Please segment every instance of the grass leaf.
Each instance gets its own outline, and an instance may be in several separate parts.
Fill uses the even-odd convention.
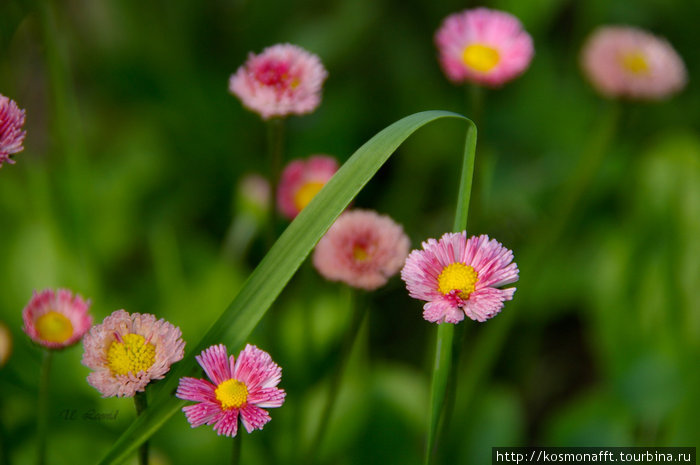
[[[248,279],[234,300],[211,327],[197,345],[189,345],[185,358],[176,365],[164,381],[155,387],[150,405],[128,428],[98,464],[103,465],[119,463],[134,453],[140,444],[147,440],[174,414],[186,403],[173,396],[180,377],[191,375],[197,366],[194,357],[212,344],[223,343],[234,349],[242,346],[268,309],[322,236],[365,185],[403,142],[419,128],[434,121],[447,118],[463,120],[471,126],[468,133],[464,165],[468,164],[467,156],[471,153],[473,167],[473,146],[475,142],[475,127],[471,121],[458,114],[442,111],[427,111],[408,116],[394,123],[377,134],[355,152],[282,234]],[[464,172],[460,190],[460,202],[468,202],[469,195],[463,191],[466,186]],[[462,205],[464,223],[466,221],[466,211]],[[471,183],[471,172],[469,172],[469,188]]]

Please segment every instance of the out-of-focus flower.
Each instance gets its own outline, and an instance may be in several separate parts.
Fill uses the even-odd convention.
[[[506,12],[484,8],[476,8],[453,14],[445,19],[435,36],[435,40],[439,53],[439,60],[445,74],[452,82],[459,83],[467,81],[495,87],[500,86],[518,76],[526,70],[534,54],[532,38],[523,28],[519,20],[514,16]]]
[[[603,95],[609,97],[625,97],[633,99],[654,100],[665,98],[682,89],[687,81],[685,65],[680,57],[667,41],[641,29],[623,26],[605,26],[597,29],[589,36],[582,50],[581,59],[582,68],[593,86]]]
[[[183,358],[185,342],[181,338],[181,330],[163,319],[156,320],[156,316],[149,314],[129,313],[124,310],[117,310],[105,319],[102,324],[94,326],[83,340],[84,351],[81,363],[94,371],[87,376],[88,382],[106,397],[116,396],[121,397],[133,397],[137,391],[144,391],[147,384],[152,380],[162,379],[170,369],[171,365]]]
[[[320,104],[322,85],[327,76],[327,72],[317,56],[297,46],[289,44],[279,44],[266,48],[260,55],[250,54],[247,61],[229,80],[229,91],[240,99],[245,107],[260,114],[264,120],[274,117],[284,117],[291,114],[304,114],[313,111]]]
[[[282,172],[278,188],[277,199],[279,212],[291,220],[305,207],[330,179],[339,168],[337,161],[332,157],[324,155],[315,155],[306,160],[295,160],[289,163]]]
[[[263,176],[256,174],[248,174],[242,177],[238,185],[237,197],[240,211],[249,212],[258,217],[264,217],[270,208],[270,202],[271,194],[270,183]]]
[[[226,347],[222,344],[207,348],[196,359],[205,372],[210,381],[188,377],[182,377],[175,395],[182,399],[199,403],[182,408],[192,428],[206,424],[213,425],[217,434],[232,437],[237,435],[239,414],[242,423],[249,434],[255,429],[261,429],[270,419],[269,413],[263,409],[279,407],[284,403],[285,391],[276,387],[281,379],[281,368],[273,361],[268,353],[248,344],[235,360],[234,355],[228,356]]]
[[[369,290],[375,289],[385,284],[389,278],[400,270],[409,251],[410,242],[403,230],[402,226],[393,221],[390,217],[366,210],[352,210],[344,213],[338,218],[318,244],[313,254],[313,264],[321,275],[332,281],[341,281],[351,286]]]
[[[495,240],[490,240],[487,235],[473,236],[467,240],[466,233],[445,233],[438,241],[431,239],[422,243],[423,250],[413,250],[407,259],[401,274],[411,297],[425,301],[423,317],[429,321],[439,323],[457,323],[464,319],[465,314],[470,318],[477,321],[484,321],[496,315],[502,309],[504,301],[511,300],[516,288],[498,289],[500,287],[517,281],[519,272],[511,251]]]
[[[74,297],[71,291],[64,289],[55,290],[47,289],[39,292],[35,292],[22,313],[24,325],[23,330],[34,342],[50,349],[61,349],[77,343],[90,328],[92,324],[92,318],[88,313],[90,302],[78,295]]]
[[[25,110],[19,108],[15,102],[4,95],[0,94],[0,169],[5,162],[11,164],[15,164],[14,160],[10,156],[23,150],[23,142],[27,131],[22,130],[25,120]]]
[[[12,336],[8,327],[4,323],[0,321],[0,368],[5,365],[5,364],[9,358],[12,351]]]

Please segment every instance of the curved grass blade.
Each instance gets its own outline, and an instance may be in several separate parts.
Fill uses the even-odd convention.
[[[173,396],[180,377],[191,375],[196,366],[194,356],[211,345],[224,342],[231,348],[241,347],[272,304],[318,241],[364,186],[402,143],[415,131],[428,123],[445,118],[458,119],[468,123],[471,133],[475,133],[475,126],[469,119],[455,113],[440,111],[427,111],[408,116],[394,123],[377,134],[356,151],[287,228],[253,272],[233,301],[212,326],[197,345],[189,349],[185,357],[172,371],[165,380],[155,387],[151,404],[128,428],[98,464],[103,465],[119,463],[127,458],[186,403]],[[460,191],[460,198],[463,203],[469,196]],[[465,148],[465,165],[469,150]],[[465,188],[463,176],[461,188]]]

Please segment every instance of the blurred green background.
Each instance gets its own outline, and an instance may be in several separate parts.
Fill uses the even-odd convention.
[[[21,311],[35,289],[67,287],[92,300],[96,323],[116,309],[153,313],[179,326],[192,346],[227,305],[264,252],[261,238],[242,256],[222,253],[229,224],[246,214],[236,198],[236,185],[246,172],[267,173],[264,124],[227,92],[227,79],[251,52],[282,41],[297,44],[319,55],[329,72],[321,106],[312,114],[287,120],[286,160],[326,152],[343,161],[380,129],[410,113],[439,108],[471,115],[469,93],[445,80],[437,63],[432,36],[445,16],[476,4],[452,1],[345,0],[333,2],[68,0],[3,0],[0,4],[0,91],[27,110],[25,151],[0,170],[0,316],[14,335],[13,354],[0,373],[1,459],[32,464],[40,352],[21,331]],[[469,233],[491,235],[513,250],[522,273],[517,292],[502,314],[484,324],[465,321],[455,405],[441,447],[441,461],[452,464],[489,464],[492,446],[540,445],[695,446],[700,435],[700,171],[699,2],[676,0],[501,0],[480,4],[517,14],[534,38],[536,55],[528,72],[502,89],[486,91],[479,121],[478,186]],[[398,277],[386,287],[368,296],[370,311],[352,356],[337,409],[320,452],[321,462],[339,464],[421,463],[435,327],[421,319],[421,303],[408,298]],[[244,438],[244,463],[298,463],[309,446],[349,320],[348,291],[342,285],[324,282],[307,262],[265,317],[251,339],[283,366],[287,401],[264,429]],[[403,224],[415,246],[450,229],[463,141],[463,126],[445,121],[422,130],[409,140],[359,196],[354,205],[384,212]],[[577,55],[586,36],[596,25],[633,24],[667,38],[685,60],[690,80],[684,92],[665,103],[612,103],[599,98],[580,74]],[[80,364],[81,345],[57,355],[52,374],[50,464],[94,463],[135,417],[130,399],[103,399],[84,380],[89,370]],[[179,413],[151,439],[155,452],[165,464],[220,463],[227,461],[232,443],[206,427],[192,430]],[[619,121],[599,167],[588,165],[610,113],[620,110]],[[567,215],[561,212],[571,185],[589,167],[594,175]],[[116,413],[116,420],[91,421],[89,412]]]

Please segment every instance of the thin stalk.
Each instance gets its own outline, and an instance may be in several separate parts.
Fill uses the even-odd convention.
[[[310,465],[315,462],[336,404],[341,385],[343,375],[346,370],[351,354],[353,348],[359,335],[361,326],[367,312],[367,306],[365,302],[358,293],[361,292],[350,288],[349,299],[352,313],[351,322],[342,344],[339,362],[334,371],[330,383],[329,395],[320,418],[320,423],[310,447],[308,457],[305,463]]]
[[[428,465],[432,463],[436,446],[440,435],[440,422],[443,415],[447,390],[452,374],[453,351],[460,346],[454,343],[454,325],[450,323],[438,324],[435,354],[431,384],[430,409],[424,464]],[[454,223],[453,228],[455,232],[466,230],[473,179],[477,133],[476,126],[472,125],[468,127],[465,145],[465,154],[461,177]]]
[[[613,102],[606,111],[588,145],[581,154],[580,160],[560,196],[550,221],[544,224],[539,235],[541,239],[528,256],[524,257],[523,263],[539,264],[546,258],[546,254],[560,241],[570,219],[580,205],[581,199],[598,172],[613,138],[620,119],[621,108],[618,102]],[[491,324],[486,327],[470,352],[474,355],[461,370],[469,374],[460,388],[463,406],[468,407],[483,380],[490,372],[504,345],[510,330],[514,325],[520,314],[519,309],[527,307],[528,301],[516,298],[510,305],[510,309]],[[538,285],[535,279],[525,284],[521,283],[520,287],[526,288]],[[531,292],[523,294],[523,298],[536,293]],[[527,280],[527,276],[520,280]]]
[[[277,202],[277,190],[282,166],[284,146],[284,119],[278,118],[272,118],[267,123],[267,138],[270,172],[270,182],[271,202],[268,221],[268,247],[272,246],[276,238]]]
[[[40,374],[39,395],[37,408],[38,416],[38,422],[37,435],[38,439],[37,454],[37,465],[46,465],[46,458],[47,440],[49,421],[49,396],[50,372],[53,353],[50,349],[45,349],[43,354]]]
[[[236,435],[232,440],[232,446],[231,465],[239,465],[240,461],[242,446],[242,436],[243,436],[242,432],[239,427],[239,429]]]
[[[147,395],[145,391],[143,392],[137,392],[134,397],[134,402],[137,415],[138,417],[146,409],[148,404],[147,399]],[[148,465],[149,461],[149,443],[150,442],[146,441],[139,447],[138,456],[139,465]]]

